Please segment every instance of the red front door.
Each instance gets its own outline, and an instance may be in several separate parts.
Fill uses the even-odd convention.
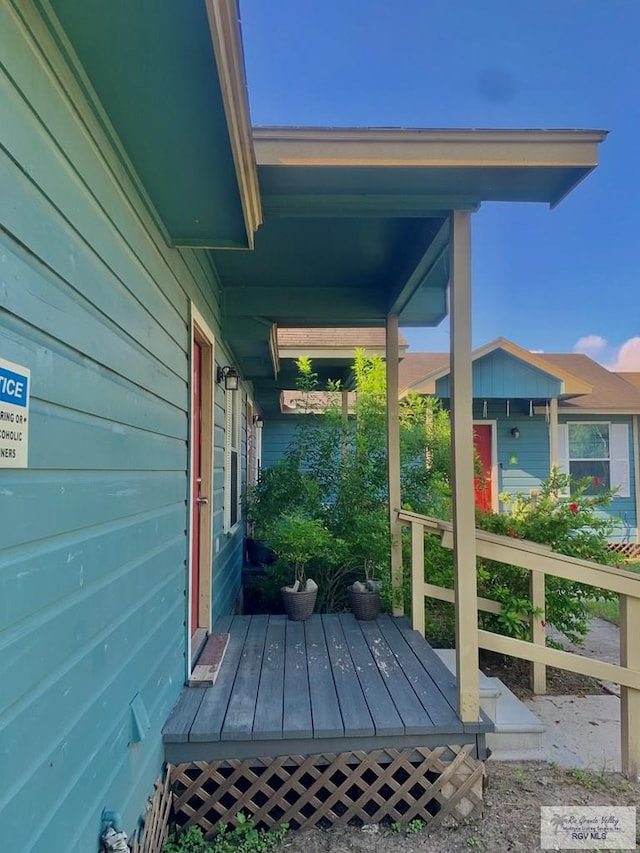
[[[201,477],[201,346],[194,338],[193,345],[193,359],[192,372],[193,394],[193,444],[192,455],[193,477],[192,512],[192,544],[191,567],[191,614],[190,627],[192,636],[199,626],[199,581],[200,573],[199,569],[200,557],[200,502],[199,504]]]
[[[482,470],[481,476],[476,476],[474,483],[475,489],[475,505],[485,512],[491,512],[493,508],[492,489],[492,424],[474,424],[474,446],[481,462]]]

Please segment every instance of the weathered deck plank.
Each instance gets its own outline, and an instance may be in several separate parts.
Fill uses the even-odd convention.
[[[380,628],[390,648],[396,656],[400,666],[411,686],[431,719],[433,731],[450,731],[452,726],[459,723],[456,712],[440,691],[430,676],[426,657],[430,664],[433,658],[440,659],[425,645],[422,649],[420,657],[417,656],[415,650],[411,648],[393,620],[388,616],[381,616],[378,622]]]
[[[223,740],[251,740],[263,656],[269,617],[261,615],[251,617],[251,620],[238,666],[233,689],[227,709],[221,735]]]
[[[314,737],[319,738],[340,737],[344,736],[344,729],[323,628],[320,617],[316,616],[305,622],[306,650],[307,654],[310,695]]]
[[[286,618],[282,616],[272,616],[268,623],[253,725],[253,740],[282,738],[286,629]]]
[[[283,738],[312,738],[313,730],[307,663],[305,633],[304,622],[288,622],[286,628],[285,673],[284,680],[283,715]]]
[[[375,727],[360,685],[356,675],[354,666],[343,631],[340,617],[336,615],[325,615],[322,619],[330,662],[343,722],[345,736],[367,736],[375,734]]]
[[[343,618],[343,628],[345,637],[358,679],[376,730],[376,734],[405,735],[405,728],[378,668],[365,640],[358,622],[352,616]]]
[[[251,619],[249,616],[241,616],[233,619],[228,625],[230,639],[221,670],[215,685],[207,690],[193,722],[188,740],[199,742],[220,741],[226,712],[233,688],[238,665]]]
[[[413,690],[393,653],[377,625],[365,621],[360,627],[374,661],[385,684],[387,690],[403,723],[405,734],[414,734],[428,731],[433,726],[433,722]]]

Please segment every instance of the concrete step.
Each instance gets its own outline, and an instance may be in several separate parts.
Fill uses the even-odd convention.
[[[488,677],[479,671],[480,706],[494,723],[496,731],[486,735],[487,746],[492,750],[492,758],[496,760],[513,760],[534,759],[539,755],[542,746],[541,736],[547,727],[497,678]],[[435,650],[448,668],[456,674],[455,649]]]

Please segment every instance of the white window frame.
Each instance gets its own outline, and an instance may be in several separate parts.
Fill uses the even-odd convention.
[[[570,461],[582,461],[570,459],[569,442],[569,427],[574,425],[601,426],[607,426],[609,433],[609,455],[608,459],[610,488],[617,490],[613,498],[630,498],[630,492],[629,428],[627,424],[614,423],[607,421],[575,421],[571,420],[558,425],[558,467],[563,474],[570,474]],[[603,457],[600,461],[605,461]]]
[[[236,390],[225,390],[224,487],[224,509],[223,532],[230,533],[235,530],[241,520],[241,478],[242,474],[241,431],[242,403],[242,392],[240,388]],[[235,522],[232,517],[232,503],[233,499],[232,480],[232,459],[234,452],[236,456],[236,491]]]

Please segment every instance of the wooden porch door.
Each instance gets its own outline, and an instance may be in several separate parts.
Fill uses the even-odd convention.
[[[474,446],[482,466],[482,473],[474,479],[475,505],[484,512],[491,512],[493,508],[493,466],[492,449],[493,443],[492,424],[477,424],[473,425],[474,435]]]
[[[211,498],[212,494],[213,438],[213,396],[214,344],[213,335],[193,307],[191,378],[191,458],[190,559],[188,578],[189,586],[189,635],[192,640],[196,633],[200,640],[211,627],[212,568],[212,513]]]
[[[200,559],[200,514],[203,497],[201,493],[202,477],[202,449],[201,404],[202,389],[201,380],[201,346],[194,336],[193,345],[192,378],[193,394],[193,402],[192,415],[193,420],[192,479],[192,547],[190,581],[191,589],[191,614],[190,629],[192,636],[199,626]]]

